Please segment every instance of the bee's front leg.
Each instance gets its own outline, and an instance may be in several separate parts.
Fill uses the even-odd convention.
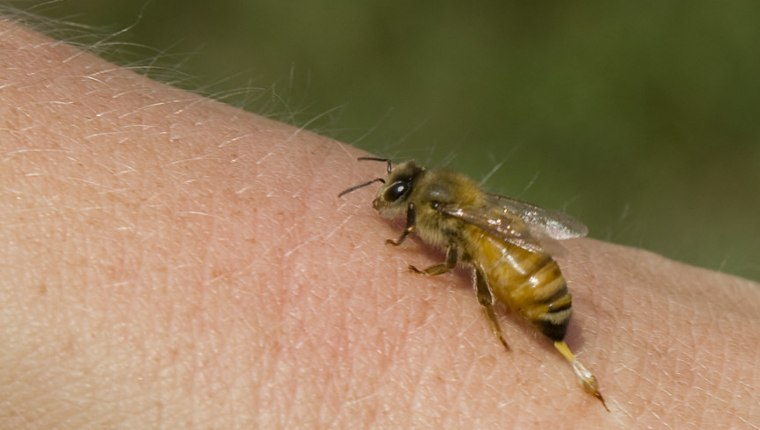
[[[410,202],[408,206],[407,213],[406,225],[404,230],[400,236],[398,240],[387,239],[386,244],[397,246],[401,244],[405,240],[408,235],[414,231],[416,222],[415,207],[414,203]]]
[[[455,268],[458,260],[458,253],[455,245],[451,244],[447,249],[445,262],[433,265],[425,269],[421,270],[412,265],[409,265],[409,270],[415,273],[431,276],[435,276],[446,273]]]

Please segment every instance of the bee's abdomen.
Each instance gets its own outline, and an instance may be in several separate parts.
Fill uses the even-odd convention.
[[[525,317],[540,331],[552,340],[562,340],[566,333],[571,314],[572,299],[568,291],[566,282],[557,263],[550,255],[540,252],[533,252],[486,237],[480,243],[476,259],[487,276],[490,288],[497,299],[505,303],[513,310]]]
[[[563,340],[565,336],[571,315],[571,297],[565,286],[562,299],[554,303],[547,305],[548,311],[533,319],[532,321],[544,335],[555,341]]]
[[[492,288],[496,296],[525,317],[545,335],[553,340],[562,340],[566,333],[571,314],[572,299],[558,265],[551,257],[545,254],[525,252],[515,253],[515,257],[500,270],[494,272],[499,274],[492,278]]]
[[[568,291],[565,279],[562,275],[556,262],[549,257],[546,263],[527,279],[525,283],[518,289],[526,289],[532,293],[526,296],[526,315],[533,324],[545,335],[555,341],[562,340],[565,336],[571,315],[572,299]]]

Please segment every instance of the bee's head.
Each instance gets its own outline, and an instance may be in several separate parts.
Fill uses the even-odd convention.
[[[373,207],[382,215],[392,217],[405,212],[407,208],[409,199],[413,191],[416,182],[424,172],[424,168],[418,165],[413,161],[408,161],[391,167],[383,186],[379,189],[375,199],[373,201]]]
[[[340,193],[339,197],[363,187],[379,182],[383,184],[373,201],[373,207],[382,215],[391,217],[403,213],[407,208],[407,203],[412,192],[416,181],[424,174],[424,169],[413,161],[408,161],[394,166],[389,159],[369,157],[362,157],[358,160],[367,160],[387,162],[387,178],[377,178],[352,187]]]

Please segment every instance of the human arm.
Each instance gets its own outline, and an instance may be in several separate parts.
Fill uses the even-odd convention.
[[[423,267],[442,258],[412,240],[397,248],[385,246],[384,240],[398,235],[398,226],[379,219],[369,205],[371,189],[337,200],[338,191],[367,178],[367,166],[353,162],[359,152],[340,143],[160,84],[5,21],[0,24],[3,58],[0,88],[0,208],[0,406],[0,428],[198,427],[229,428],[357,427],[544,427],[557,421],[582,428],[688,427],[721,428],[759,422],[760,286],[749,281],[679,264],[650,253],[591,240],[570,241],[561,264],[573,292],[575,314],[567,341],[596,375],[612,412],[608,413],[578,388],[573,373],[545,340],[504,314],[501,322],[513,352],[507,354],[490,334],[465,274],[426,279],[406,272],[408,262]]]

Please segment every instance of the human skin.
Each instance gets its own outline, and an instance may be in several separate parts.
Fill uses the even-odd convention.
[[[407,264],[423,267],[440,261],[443,255],[412,239],[395,248],[383,242],[397,237],[403,224],[384,221],[371,209],[372,186],[337,199],[340,190],[384,173],[384,165],[355,163],[358,149],[155,82],[4,20],[0,25],[0,357],[0,428],[497,428],[760,428],[760,286],[750,281],[677,263],[648,252],[588,239],[565,241],[566,252],[558,258],[574,298],[574,315],[566,341],[596,376],[611,412],[580,389],[571,370],[548,341],[501,309],[499,316],[512,352],[506,352],[491,334],[474,295],[467,270],[432,278],[408,273]]]

